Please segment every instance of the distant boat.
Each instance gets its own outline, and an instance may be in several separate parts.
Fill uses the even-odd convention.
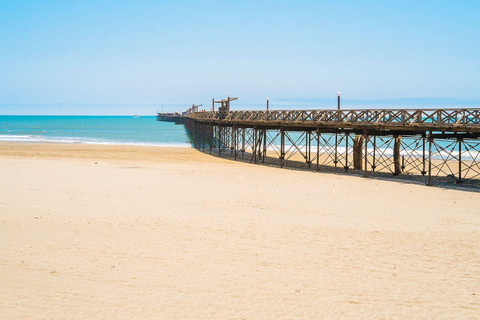
[[[138,115],[134,115],[133,118],[139,118],[139,116]]]

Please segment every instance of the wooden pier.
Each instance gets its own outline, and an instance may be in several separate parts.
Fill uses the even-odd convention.
[[[173,122],[176,124],[184,124],[185,114],[186,113],[158,113],[155,120],[160,121]]]
[[[238,156],[247,157],[253,163],[264,163],[266,159],[277,158],[280,168],[301,161],[305,167],[319,171],[330,168],[340,168],[346,171],[354,170],[362,172],[365,178],[374,174],[389,173],[395,176],[408,175],[424,176],[427,184],[432,185],[435,180],[450,180],[456,183],[480,183],[480,109],[398,109],[338,110],[280,110],[258,111],[230,111],[229,101],[221,100],[222,106],[219,111],[187,112],[185,118],[185,126],[194,146],[204,151],[218,153],[219,157],[227,151],[236,160]]]

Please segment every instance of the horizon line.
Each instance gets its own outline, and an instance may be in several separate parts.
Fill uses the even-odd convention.
[[[173,102],[175,103],[100,103],[90,102],[86,103],[80,102],[28,102],[24,103],[20,102],[11,103],[7,102],[0,102],[0,106],[5,105],[35,105],[39,106],[44,105],[63,105],[67,106],[84,105],[111,106],[150,106],[154,107],[164,105],[186,105],[191,103]],[[420,100],[446,100],[469,101],[480,101],[480,97],[476,98],[450,97],[412,97],[368,98],[344,98],[341,94],[341,99],[344,101],[390,101],[413,100],[411,99]],[[333,97],[322,97],[300,98],[280,98],[276,99],[270,95],[268,100],[287,101],[294,101],[317,100],[332,100],[336,101],[337,96]],[[251,99],[247,99],[246,101],[256,103]],[[238,99],[241,101],[244,99]]]

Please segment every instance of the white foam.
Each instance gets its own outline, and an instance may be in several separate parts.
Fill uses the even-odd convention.
[[[97,139],[93,138],[77,137],[49,137],[37,135],[0,135],[0,141],[14,142],[37,143],[60,143],[83,144],[111,145],[121,145],[144,146],[176,147],[181,147],[188,148],[192,145],[188,143],[172,143],[150,142],[126,141],[104,140]]]

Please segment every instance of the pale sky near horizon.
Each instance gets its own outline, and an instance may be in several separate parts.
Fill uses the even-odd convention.
[[[266,96],[281,101],[308,99],[331,99],[334,106],[337,90],[345,99],[360,100],[408,98],[460,98],[480,102],[480,36],[480,1],[144,1],[54,1],[2,0],[0,4],[0,114],[49,114],[62,112],[58,105],[82,105],[77,114],[94,114],[100,105],[104,106],[103,113],[116,113],[114,105],[125,105],[125,113],[139,113],[134,105],[188,105],[194,102],[209,105],[212,97],[223,98],[229,93],[242,98],[245,103],[263,103]]]

